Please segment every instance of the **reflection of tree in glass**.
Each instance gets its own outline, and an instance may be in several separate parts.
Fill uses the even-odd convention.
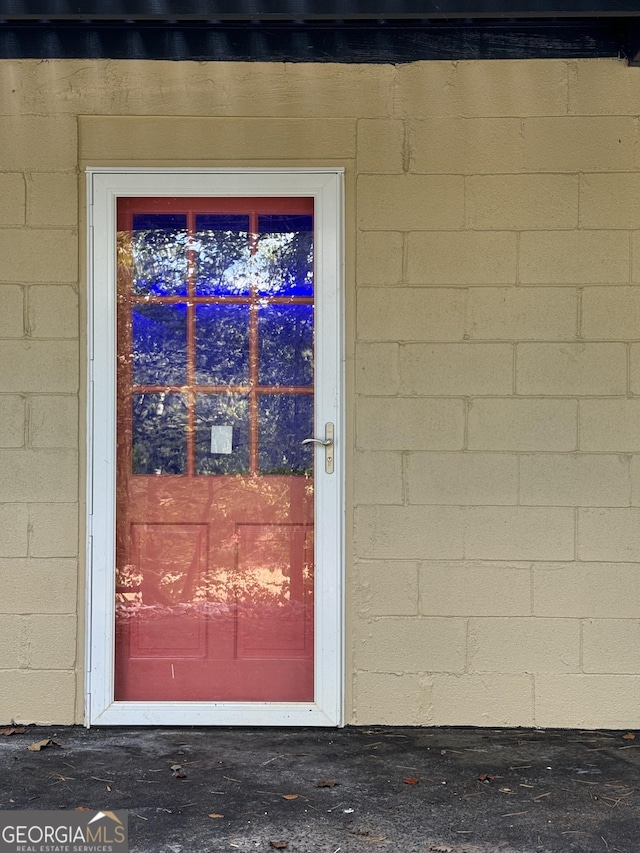
[[[258,456],[260,474],[279,474],[308,475],[312,472],[313,458],[312,445],[301,445],[302,440],[312,435],[313,421],[313,397],[309,395],[261,395],[258,402],[259,416],[259,443]]]
[[[116,602],[123,603],[141,602],[141,596],[138,591],[143,579],[143,575],[139,567],[134,564],[127,564],[116,567]]]
[[[246,385],[249,381],[249,305],[228,304],[196,305],[196,383],[207,385]]]
[[[131,237],[133,292],[138,294],[179,295],[186,293],[187,260],[186,250],[188,238],[186,230],[136,230]]]
[[[129,487],[161,523],[207,524],[211,543],[205,561],[190,553],[186,543],[164,553],[140,570],[135,549],[124,551],[117,579],[119,623],[135,618],[141,624],[174,615],[224,620],[241,613],[260,637],[261,625],[278,625],[285,635],[291,625],[313,624],[312,448],[299,443],[312,434],[313,394],[258,394],[258,474],[249,474],[249,305],[195,304],[195,340],[187,390],[185,325],[182,319],[187,300],[178,305],[154,305],[154,296],[187,295],[187,257],[193,265],[197,296],[248,296],[259,292],[257,352],[259,383],[276,386],[313,386],[313,307],[297,305],[270,305],[268,296],[311,296],[313,287],[312,226],[293,222],[296,217],[268,217],[258,225],[257,252],[251,258],[249,228],[196,227],[197,235],[189,244],[185,229],[140,229],[119,245],[122,278],[144,304],[131,305],[134,321],[134,351],[119,358],[133,361],[134,384],[183,386],[180,391],[133,392],[133,475]],[[186,400],[195,398],[195,477],[156,477],[152,475],[186,475],[187,430]],[[232,453],[211,454],[211,426],[233,426]],[[239,386],[247,393],[202,393],[200,385]],[[257,534],[238,532],[253,527]],[[292,525],[292,516],[305,521]]]
[[[259,382],[264,385],[311,386],[313,381],[313,305],[261,305],[258,312],[258,366]]]
[[[132,400],[133,434],[132,463],[132,473],[148,475],[169,474],[186,474],[186,404],[183,394],[161,393],[150,394],[134,394]]]
[[[260,235],[256,255],[252,258],[253,266],[252,274],[260,294],[269,295],[311,295],[313,291],[313,232],[300,232],[273,233]]]
[[[309,294],[313,293],[313,255],[312,234],[304,232],[277,233],[259,236],[256,254],[250,255],[249,234],[245,232],[217,231],[198,232],[190,247],[195,253],[197,268],[196,290],[200,294],[219,294],[240,295],[249,293],[251,284],[255,285],[259,293],[264,295]]]
[[[199,227],[193,237],[183,228],[147,228],[118,233],[118,261],[131,271],[133,293],[153,295],[184,295],[187,291],[188,253],[195,265],[197,295],[247,295],[252,283],[261,295],[311,295],[313,291],[313,241],[312,218],[308,216],[261,216],[256,251],[251,253],[251,236],[246,228],[232,229]],[[234,218],[205,216],[197,218],[205,224],[208,220]],[[248,221],[248,217],[240,216],[236,219]]]
[[[157,304],[154,297],[186,292],[187,256],[194,260],[199,295],[247,295],[247,304],[196,304],[195,309],[195,345],[190,369],[196,395],[195,428],[196,474],[246,475],[249,471],[249,407],[247,394],[198,393],[198,385],[250,387],[248,276],[260,294],[257,304],[257,361],[259,385],[313,387],[313,306],[296,304],[271,305],[268,296],[312,296],[313,281],[312,216],[259,215],[257,252],[251,257],[247,216],[198,215],[197,238],[187,240],[187,231],[170,222],[164,230],[141,221],[139,229],[119,235],[119,257],[124,281],[134,281],[134,292],[144,293],[145,303],[131,306],[133,349],[131,355],[134,386],[181,386],[187,391],[187,303]],[[139,474],[186,474],[186,396],[172,392],[142,394],[140,387],[133,401],[133,472]],[[312,470],[312,450],[299,444],[312,433],[313,395],[265,394],[258,389],[258,465],[260,474],[306,474]],[[211,453],[211,428],[216,425],[233,427],[233,446],[230,454]]]
[[[151,303],[133,306],[132,313],[133,365],[133,384],[146,385],[180,385],[186,383],[187,348],[186,304],[167,305]]]
[[[196,474],[247,474],[249,470],[249,404],[247,395],[231,394],[198,394],[196,398]],[[211,453],[211,430],[214,425],[231,426],[233,430],[232,453],[228,454]]]
[[[242,231],[220,230],[199,230],[190,245],[196,265],[196,291],[199,295],[214,294],[221,295],[225,294],[234,295],[248,294],[250,289],[250,266],[249,235],[247,230]]]
[[[265,477],[251,476],[227,477],[209,481],[212,489],[194,490],[185,479],[166,491],[167,500],[174,502],[177,487],[183,517],[193,524],[212,522],[219,534],[204,566],[199,559],[192,559],[190,547],[178,547],[174,556],[164,547],[160,561],[149,567],[151,575],[145,579],[138,566],[125,562],[117,571],[118,600],[126,605],[119,611],[119,618],[128,619],[144,610],[145,618],[160,617],[174,607],[186,614],[190,611],[214,616],[241,603],[252,606],[255,617],[298,608],[310,605],[313,585],[313,524],[291,524],[291,502],[313,502],[313,478]],[[244,518],[250,518],[251,522],[236,524]],[[149,596],[143,591],[150,585]]]

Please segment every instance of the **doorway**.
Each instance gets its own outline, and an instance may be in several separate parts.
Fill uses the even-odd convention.
[[[342,558],[341,267],[341,173],[336,171],[90,170],[91,224],[90,498],[89,531],[91,577],[88,717],[92,723],[340,724],[341,718],[342,656]]]

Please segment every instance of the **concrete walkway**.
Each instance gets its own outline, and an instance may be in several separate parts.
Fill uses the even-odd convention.
[[[203,728],[85,729],[77,727],[28,727],[24,731],[0,736],[0,809],[73,809],[80,807],[129,810],[131,853],[226,853],[283,849],[296,853],[356,853],[400,851],[426,853],[634,853],[640,852],[640,732],[434,728],[258,729]],[[28,751],[29,744],[51,738],[55,742],[38,751]]]

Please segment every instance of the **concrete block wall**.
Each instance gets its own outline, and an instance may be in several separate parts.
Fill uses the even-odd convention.
[[[79,474],[78,459],[79,386],[78,233],[76,122],[71,118],[8,114],[5,98],[0,121],[0,581],[3,592],[0,598],[0,720],[72,722],[77,719],[78,563]]]
[[[637,145],[640,75],[616,62],[469,63],[405,66],[397,71],[393,118],[358,121],[358,208],[354,574],[353,660],[355,673],[354,718],[361,722],[499,725],[622,726],[637,724],[640,701],[640,532],[637,477],[640,428],[637,285],[640,265],[640,216]],[[402,159],[390,141],[402,139]]]
[[[346,269],[347,409],[346,721],[353,723],[604,726],[637,726],[640,703],[640,361],[640,170],[639,149],[640,71],[613,60],[438,63],[392,66],[66,61],[0,63],[0,583],[0,720],[82,722],[84,566],[82,535],[85,454],[83,368],[85,362],[82,171],[85,165],[294,166],[338,165],[347,167]]]

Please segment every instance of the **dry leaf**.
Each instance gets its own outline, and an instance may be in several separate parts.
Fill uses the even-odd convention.
[[[0,735],[10,736],[11,735],[25,732],[27,728],[19,726],[19,727],[12,726],[10,727],[0,728]]]
[[[217,813],[212,813],[208,814],[208,817],[214,819],[220,819],[224,817],[224,815]]]
[[[622,736],[623,739],[628,740],[635,740],[636,736],[634,733],[630,732]]]
[[[443,845],[438,845],[430,847],[430,851],[434,851],[434,853],[453,853],[453,848]]]
[[[269,843],[271,848],[280,849],[286,849],[288,846],[288,842],[284,841],[270,841]]]
[[[332,788],[341,784],[338,781],[321,779],[316,782],[315,786],[318,788]]]
[[[297,794],[284,794],[286,795],[282,795],[282,798],[286,800],[294,800],[298,798],[300,796]]]
[[[404,784],[411,785],[415,785],[419,784],[419,779],[414,777],[410,777],[403,779]]]
[[[50,746],[55,747],[61,748],[60,744],[49,738],[47,738],[40,741],[32,743],[27,747],[29,751],[39,751]]]
[[[85,806],[79,806],[74,809],[76,811],[90,811],[90,808]]]
[[[513,792],[512,791],[510,788],[506,787],[503,787],[498,790],[502,793],[508,794]]]

